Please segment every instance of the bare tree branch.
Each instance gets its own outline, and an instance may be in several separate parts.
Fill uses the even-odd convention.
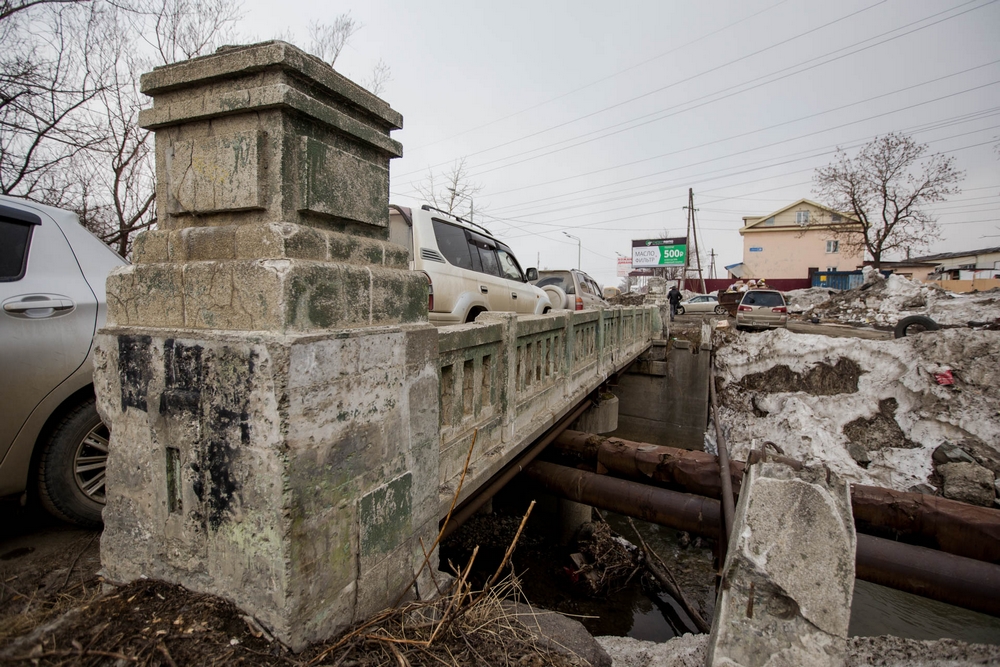
[[[381,95],[384,90],[386,83],[391,80],[391,68],[380,58],[378,62],[373,68],[368,79],[362,85],[375,95]]]
[[[891,133],[875,139],[864,147],[853,159],[840,150],[833,163],[818,170],[814,177],[815,189],[823,202],[832,209],[850,214],[853,218],[831,223],[830,227],[848,248],[865,250],[871,257],[875,268],[879,268],[886,255],[907,252],[912,249],[926,246],[939,237],[939,229],[934,218],[925,208],[929,204],[945,200],[947,196],[961,192],[957,186],[964,174],[955,168],[954,159],[937,154],[924,158],[928,146],[916,142],[907,135]]]
[[[474,212],[474,196],[482,190],[482,185],[472,182],[468,170],[465,159],[464,157],[453,164],[449,171],[443,174],[443,186],[437,187],[434,173],[430,171],[425,181],[414,186],[423,199],[437,208],[458,216],[472,219]]]
[[[309,25],[309,34],[311,41],[309,51],[323,60],[333,66],[343,49],[355,33],[363,27],[352,18],[349,12],[337,16],[332,25],[313,21]]]

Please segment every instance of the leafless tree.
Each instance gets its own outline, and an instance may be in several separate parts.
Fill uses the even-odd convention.
[[[853,159],[840,149],[833,163],[818,170],[814,176],[815,190],[823,202],[832,209],[849,214],[855,219],[831,220],[831,229],[847,247],[866,251],[872,258],[873,266],[878,270],[886,254],[924,247],[940,235],[935,218],[924,208],[929,204],[945,200],[947,196],[961,192],[957,186],[964,174],[955,169],[954,159],[935,154],[925,157],[928,147],[903,134],[890,133],[870,141]]]
[[[133,25],[156,53],[155,64],[167,64],[204,55],[234,35],[234,24],[242,15],[241,4],[236,0],[113,0],[130,16],[135,18]]]
[[[312,21],[309,25],[309,35],[311,42],[309,51],[334,67],[338,57],[353,35],[364,26],[352,19],[349,12],[337,16],[332,24],[328,24]]]
[[[474,215],[474,198],[482,189],[482,184],[473,183],[464,157],[453,164],[449,170],[436,178],[433,171],[429,171],[426,180],[414,186],[423,199],[438,208],[455,215],[472,219]]]
[[[139,74],[159,65],[201,55],[232,36],[232,29],[240,14],[239,0],[92,0],[87,3],[21,0],[19,5],[0,5],[0,36],[5,47],[0,55],[0,191],[77,211],[81,222],[121,254],[128,255],[135,233],[155,224],[154,175],[151,134],[138,126],[138,110],[149,101],[139,92]]]
[[[40,5],[51,4],[75,4],[87,2],[88,0],[18,0],[13,1],[9,0],[0,0],[0,21],[7,19],[17,13]]]
[[[106,15],[98,6],[68,3],[23,2],[15,6],[7,5],[0,26],[0,102],[0,190],[3,194],[23,196],[54,205],[64,204],[66,192],[61,176],[78,156],[101,142],[103,129],[86,119],[86,109],[107,86],[106,76],[113,63],[105,38],[107,26]]]
[[[385,88],[385,84],[391,80],[391,70],[381,57],[373,68],[371,73],[367,80],[364,81],[362,85],[375,95],[381,95]]]

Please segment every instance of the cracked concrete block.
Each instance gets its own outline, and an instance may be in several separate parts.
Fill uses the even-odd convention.
[[[166,230],[146,230],[137,234],[133,242],[132,255],[133,263],[158,263],[168,261],[168,239]]]
[[[748,467],[738,504],[710,639],[707,664],[711,666],[793,665],[838,666],[846,665],[847,637],[853,591],[856,540],[847,482],[823,467],[808,467],[798,472],[780,463],[766,462]]]
[[[241,225],[236,229],[235,252],[237,258],[245,259],[262,258],[291,258],[315,260],[328,260],[327,233],[309,226],[283,222]]]
[[[180,230],[179,236],[184,248],[184,261],[223,260],[236,259],[235,246],[236,226],[226,225],[211,227],[193,227]]]
[[[209,213],[221,211],[264,208],[266,183],[263,178],[264,135],[260,130],[250,129],[242,131],[190,140],[178,141],[166,149],[169,187],[168,207],[169,213]]]
[[[184,327],[183,277],[181,266],[168,264],[145,264],[127,266],[116,269],[109,275],[106,285],[108,310],[108,324],[142,324],[169,327]]]
[[[258,261],[222,262],[212,261],[187,263],[183,265],[184,276],[183,289],[186,326],[194,328],[254,331],[259,330],[284,330],[284,281],[290,267],[286,260],[260,260]]]
[[[947,498],[980,506],[991,507],[995,496],[994,481],[994,475],[992,471],[975,463],[962,462],[937,465],[936,470],[943,480],[942,495]]]

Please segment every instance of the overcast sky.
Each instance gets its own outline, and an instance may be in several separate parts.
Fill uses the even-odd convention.
[[[944,237],[928,253],[1000,246],[1000,4],[997,0],[751,0],[595,2],[590,0],[478,2],[450,0],[338,2],[248,0],[242,31],[264,39],[283,33],[304,48],[309,20],[329,22],[344,11],[364,25],[338,59],[336,69],[354,80],[363,80],[381,57],[393,71],[382,97],[404,116],[404,129],[393,134],[404,146],[404,157],[391,162],[391,201],[407,205],[420,202],[413,186],[464,157],[481,192],[475,197],[476,219],[512,246],[525,267],[565,268],[577,265],[577,243],[563,232],[582,239],[582,268],[603,284],[616,284],[616,253],[630,254],[631,239],[684,235],[688,188],[693,188],[700,245],[707,265],[714,248],[716,276],[725,277],[724,266],[742,261],[741,217],[769,213],[804,197],[814,198],[812,172],[831,161],[838,146],[850,153],[879,134],[899,130],[954,158],[966,174],[960,195],[934,207]]]

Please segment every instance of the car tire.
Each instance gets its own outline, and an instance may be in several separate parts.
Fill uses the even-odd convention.
[[[724,305],[718,305],[714,308],[714,312],[719,315],[728,316],[728,311]]]
[[[481,307],[475,307],[470,310],[465,320],[465,323],[474,323],[479,314],[488,310]]]
[[[105,497],[104,484],[109,434],[96,409],[96,400],[92,396],[66,413],[51,432],[43,447],[38,467],[38,487],[40,500],[44,508],[58,518],[84,527],[99,527],[102,523],[102,513]]]
[[[940,326],[932,319],[926,316],[920,315],[913,315],[904,318],[898,322],[894,329],[894,338],[900,338],[923,331],[935,331],[940,329]]]
[[[676,315],[682,315],[686,312],[683,306],[678,305],[676,309]]]
[[[565,291],[557,285],[546,285],[541,288],[548,297],[553,309],[567,309],[567,296]]]

